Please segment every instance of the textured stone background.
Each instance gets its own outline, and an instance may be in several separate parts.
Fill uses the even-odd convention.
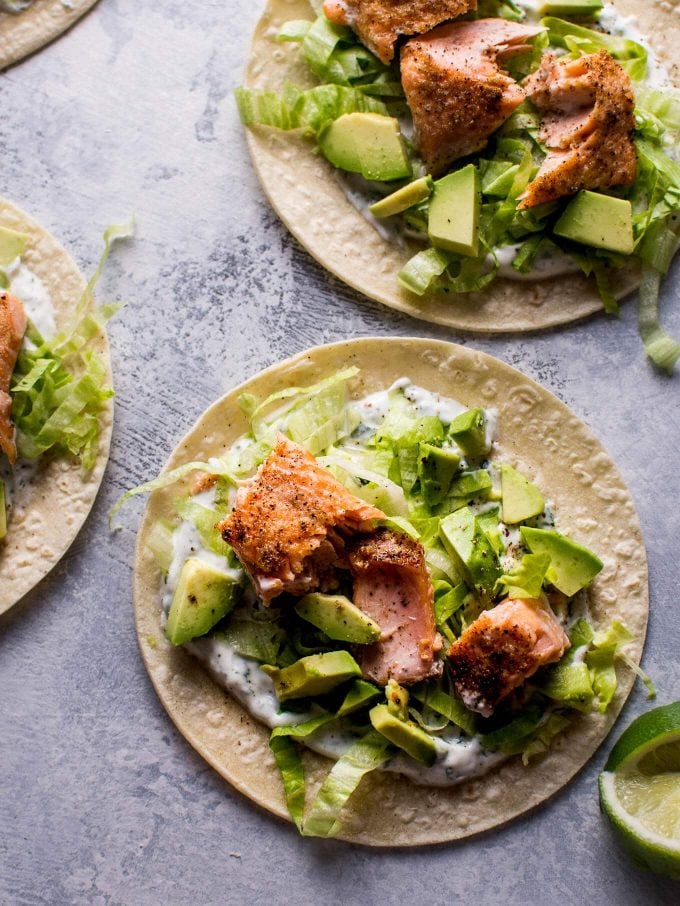
[[[516,823],[467,843],[415,851],[378,851],[305,839],[231,790],[191,749],[165,716],[138,657],[130,599],[132,550],[141,503],[122,512],[122,531],[109,535],[106,511],[124,489],[155,475],[180,436],[208,404],[243,377],[310,345],[352,336],[387,333],[457,339],[496,355],[541,381],[595,428],[628,480],[640,512],[650,557],[652,611],[644,665],[658,684],[660,704],[680,697],[680,631],[677,620],[679,383],[653,373],[642,356],[630,303],[618,321],[602,317],[552,334],[484,339],[466,338],[390,312],[357,296],[329,278],[292,240],[266,205],[251,170],[232,98],[260,5],[244,1],[103,0],[66,37],[0,77],[2,112],[0,189],[61,239],[87,273],[93,269],[105,224],[137,212],[138,239],[119,248],[102,283],[100,297],[127,299],[129,305],[110,327],[117,391],[117,422],[110,465],[92,516],[61,566],[0,622],[0,903],[38,904],[334,903],[628,904],[677,902],[679,885],[636,872],[612,845],[598,814],[595,780],[610,747],[607,743],[563,794]],[[666,323],[680,335],[680,287],[677,270],[665,293]],[[618,727],[647,707],[642,688],[635,688]]]

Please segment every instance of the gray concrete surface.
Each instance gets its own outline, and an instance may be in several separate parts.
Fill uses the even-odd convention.
[[[651,621],[644,663],[658,684],[660,704],[680,697],[678,587],[678,468],[680,375],[670,381],[647,366],[636,335],[634,307],[628,304],[619,320],[599,317],[562,331],[535,336],[468,338],[390,312],[354,294],[329,277],[299,248],[266,205],[249,163],[230,91],[237,85],[260,3],[103,0],[63,39],[0,77],[2,111],[0,189],[60,238],[87,272],[97,260],[103,226],[137,212],[138,239],[118,249],[103,280],[100,296],[129,301],[110,329],[117,388],[116,428],[110,464],[93,514],[62,565],[0,623],[0,904],[391,904],[678,903],[680,885],[638,873],[614,848],[599,817],[595,781],[610,745],[605,745],[569,787],[539,810],[496,832],[459,845],[393,853],[305,839],[237,794],[198,757],[174,728],[157,700],[138,656],[131,609],[131,561],[141,503],[128,507],[119,534],[108,535],[107,510],[124,489],[154,475],[184,431],[210,402],[242,378],[312,344],[360,335],[397,334],[457,339],[504,359],[544,383],[592,426],[607,445],[630,485],[643,523],[651,569]],[[665,292],[666,323],[680,335],[680,284],[677,271]],[[643,689],[635,688],[618,727],[647,707]]]

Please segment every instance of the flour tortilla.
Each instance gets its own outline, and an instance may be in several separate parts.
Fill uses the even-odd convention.
[[[4,69],[46,45],[67,30],[97,2],[97,0],[33,0],[31,6],[19,13],[9,13],[0,9],[0,70]]]
[[[9,521],[7,537],[0,544],[0,614],[6,611],[40,581],[57,563],[73,542],[93,505],[108,460],[113,418],[113,402],[108,400],[101,414],[101,430],[99,450],[96,465],[86,473],[78,461],[67,458],[59,458],[38,469],[29,486],[14,493],[14,507]],[[53,303],[58,327],[63,326],[74,311],[85,286],[85,280],[68,253],[53,237],[26,214],[5,199],[0,198],[0,225],[29,234],[30,240],[22,260],[46,285]],[[102,354],[107,366],[107,385],[112,386],[108,343],[104,334],[94,338],[89,348]]]
[[[647,565],[638,519],[629,493],[613,462],[586,426],[549,392],[509,366],[481,352],[440,341],[392,338],[355,340],[315,348],[261,372],[213,404],[174,450],[165,468],[221,454],[249,427],[236,402],[243,391],[261,398],[287,387],[313,383],[341,368],[356,365],[362,370],[351,386],[353,396],[360,397],[386,387],[405,374],[418,385],[455,398],[469,406],[497,407],[499,413],[498,459],[515,465],[538,484],[555,507],[559,529],[598,552],[606,565],[591,587],[591,611],[597,625],[607,625],[614,617],[624,622],[637,638],[628,651],[639,662],[648,614]],[[619,689],[607,715],[578,716],[549,752],[526,767],[516,757],[484,777],[453,788],[419,787],[399,775],[377,772],[364,779],[346,811],[341,838],[373,846],[413,846],[454,840],[493,828],[539,804],[561,788],[585,764],[607,734],[631,688],[634,675],[627,669],[619,671]],[[183,490],[179,483],[151,494],[138,538],[134,582],[135,620],[141,652],[155,689],[172,720],[195,749],[234,787],[278,816],[287,817],[280,778],[268,746],[269,730],[252,719],[184,649],[171,647],[160,628],[161,576],[146,542],[157,518],[174,516],[173,502]],[[333,763],[308,751],[304,752],[309,794],[317,788]],[[196,478],[191,475],[182,483],[185,490]]]
[[[577,273],[534,282],[497,279],[485,291],[469,294],[434,293],[422,298],[400,287],[396,275],[409,258],[424,246],[412,242],[406,249],[384,240],[348,201],[331,166],[323,157],[314,154],[310,142],[270,128],[247,129],[247,140],[254,166],[266,195],[289,230],[319,263],[348,285],[371,298],[414,317],[468,331],[481,332],[522,332],[552,327],[575,321],[603,309],[594,284]],[[315,84],[295,44],[274,42],[273,38],[284,21],[314,18],[308,0],[270,0],[256,29],[243,83],[248,87],[280,91],[286,82],[307,88]],[[613,5],[625,16],[635,16],[643,33],[654,36],[654,51],[667,66],[676,85],[679,81],[673,48],[680,38],[679,17],[655,4],[641,4],[635,0],[614,0]],[[640,283],[637,268],[617,272],[612,287],[617,298],[623,298]]]

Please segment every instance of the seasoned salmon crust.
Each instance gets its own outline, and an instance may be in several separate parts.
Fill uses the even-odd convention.
[[[477,0],[325,0],[323,10],[327,18],[336,24],[349,26],[354,29],[362,42],[386,64],[391,62],[394,57],[396,44],[400,36],[407,36],[426,32],[441,23],[455,19],[477,8]]]
[[[447,652],[447,660],[456,691],[465,705],[487,717],[491,715],[498,703],[520,686],[542,666],[558,661],[570,646],[569,640],[550,608],[538,599],[518,599],[505,600],[490,610],[482,613],[462,634]]]
[[[12,467],[16,462],[17,453],[14,434],[14,429],[11,418],[12,402],[9,392],[12,375],[21,346],[27,323],[27,318],[22,303],[14,296],[6,292],[0,292],[0,451],[4,452]]]
[[[540,140],[545,143],[548,153],[535,178],[530,182],[521,198],[519,208],[528,208],[543,203],[554,201],[583,189],[601,189],[632,184],[636,178],[637,160],[634,140],[635,124],[634,110],[635,102],[630,78],[618,62],[604,49],[596,53],[575,59],[559,59],[552,53],[545,54],[538,69],[525,81],[524,86],[528,97],[541,114]]]
[[[489,18],[443,25],[406,43],[401,52],[401,76],[406,99],[413,117],[417,147],[430,173],[435,176],[444,172],[453,161],[482,149],[488,140],[524,99],[524,89],[500,68],[505,59],[529,49],[526,41],[541,32],[542,28],[495,18]]]
[[[338,587],[337,568],[346,564],[344,539],[351,534],[370,531],[376,520],[386,518],[382,512],[351,494],[302,447],[279,434],[274,449],[252,480],[239,489],[234,510],[218,527],[225,541],[230,544],[255,584],[258,593],[266,603],[283,592],[299,595],[316,590],[326,591]]]

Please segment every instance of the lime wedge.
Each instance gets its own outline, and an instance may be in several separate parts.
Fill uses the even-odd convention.
[[[599,779],[600,805],[619,842],[638,866],[680,880],[680,702],[654,709],[635,720],[617,742]]]

